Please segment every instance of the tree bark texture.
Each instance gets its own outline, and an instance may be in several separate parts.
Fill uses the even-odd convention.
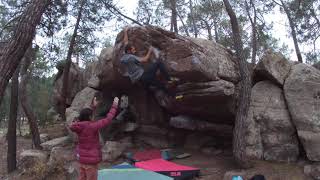
[[[86,0],[82,0],[80,4],[77,16],[77,19],[72,36],[70,40],[70,42],[66,60],[66,63],[64,67],[63,74],[63,83],[61,93],[62,91],[62,98],[61,96],[62,101],[60,102],[62,102],[61,109],[62,107],[61,113],[62,111],[62,118],[64,121],[66,120],[65,111],[67,107],[66,101],[69,93],[68,91],[69,75],[71,65],[72,61],[72,55],[74,50],[75,42],[80,23],[82,16],[83,8],[85,4]]]
[[[301,53],[298,43],[296,32],[295,26],[296,26],[294,21],[291,16],[289,8],[286,6],[285,2],[282,1],[284,0],[281,0],[281,3],[284,10],[288,19],[291,31],[291,33],[294,43],[295,50],[297,57],[298,61],[301,63],[303,62]]]
[[[246,10],[251,24],[252,32],[251,42],[252,46],[252,54],[251,61],[252,65],[255,65],[256,63],[257,45],[257,33],[256,26],[257,22],[256,9],[255,5],[254,0],[250,0],[250,5],[253,9],[253,18],[251,17],[249,4],[245,1]]]
[[[17,69],[12,77],[11,82],[11,93],[10,112],[8,124],[7,140],[8,144],[7,155],[7,166],[8,174],[16,169],[16,141],[17,143],[16,136],[16,125],[17,121],[18,105],[18,97],[19,79],[18,81],[19,75],[19,70]]]
[[[195,39],[196,38],[198,37],[198,30],[196,26],[196,24],[194,18],[193,5],[192,0],[189,0],[189,3],[190,15],[193,27]]]
[[[215,38],[216,43],[219,43],[219,39],[218,26],[217,22],[214,22],[214,26]]]
[[[12,76],[25,53],[27,49],[31,44],[36,32],[36,26],[40,23],[41,17],[45,10],[48,5],[50,4],[51,0],[33,0],[26,8],[22,14],[15,28],[14,34],[12,39],[8,40],[8,43],[5,43],[1,49],[0,47],[0,104],[1,102],[7,85],[9,80]]]
[[[21,65],[21,70],[20,72],[21,78],[19,90],[20,98],[21,105],[24,112],[27,117],[32,137],[33,143],[36,149],[41,149],[43,148],[39,145],[41,144],[39,130],[38,131],[37,119],[31,107],[30,101],[29,101],[27,93],[27,87],[28,81],[30,77],[30,73],[28,73],[28,69],[35,57],[35,52],[31,45],[25,55],[23,59],[23,61]]]
[[[177,18],[177,9],[176,4],[177,6],[176,0],[170,0],[171,6],[172,15],[171,16],[171,23],[173,30],[172,28],[173,32],[174,32],[178,34]]]
[[[188,29],[185,24],[181,16],[180,17],[180,13],[177,13],[178,16],[180,21],[181,21],[183,28],[187,36],[190,37],[190,35],[188,31]]]
[[[246,157],[245,150],[245,144],[246,136],[245,134],[246,130],[245,123],[247,119],[248,112],[250,103],[251,91],[251,77],[249,71],[248,64],[246,61],[245,56],[243,50],[243,43],[241,37],[239,25],[235,14],[233,9],[228,0],[223,0],[224,3],[231,22],[233,35],[234,45],[239,63],[240,77],[241,77],[240,86],[240,90],[237,109],[236,114],[235,124],[233,138],[233,152],[235,159],[241,167],[247,168],[251,167],[251,161]]]

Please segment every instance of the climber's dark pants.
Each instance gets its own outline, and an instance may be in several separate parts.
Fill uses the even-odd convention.
[[[164,83],[163,83],[157,79],[157,72],[159,69],[161,73],[168,82],[170,79],[170,77],[167,70],[165,66],[162,62],[158,61],[156,62],[151,64],[145,71],[141,77],[140,81],[142,82],[142,83],[147,89],[148,90],[153,86],[163,91],[167,94],[171,96],[174,96],[174,93],[170,92],[166,87]]]

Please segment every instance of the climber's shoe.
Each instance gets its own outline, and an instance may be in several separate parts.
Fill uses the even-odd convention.
[[[177,95],[179,96],[175,96],[176,101],[177,100],[181,100],[183,97],[183,95]]]
[[[179,78],[171,77],[169,81],[168,80],[168,84],[174,84],[180,81],[180,79]]]

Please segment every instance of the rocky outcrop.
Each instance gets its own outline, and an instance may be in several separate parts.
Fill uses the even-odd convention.
[[[45,176],[47,169],[46,162],[47,164],[48,155],[46,152],[38,150],[24,150],[20,155],[21,158],[20,163],[20,167],[19,167],[23,172],[27,174],[32,175],[36,174],[37,175],[37,179],[41,179]]]
[[[312,66],[314,67],[319,70],[320,70],[320,62],[316,63]]]
[[[235,62],[231,53],[226,49],[220,45],[210,41],[199,39],[186,38],[156,27],[148,26],[144,27],[136,27],[130,28],[128,32],[129,40],[136,48],[138,56],[143,56],[151,44],[158,50],[159,56],[158,60],[162,61],[167,67],[170,74],[181,79],[176,89],[177,93],[186,96],[180,101],[173,101],[163,93],[155,92],[151,93],[146,91],[138,84],[132,85],[128,78],[123,76],[125,73],[120,61],[124,48],[122,43],[123,35],[122,31],[117,37],[113,53],[112,61],[109,60],[107,55],[104,61],[104,71],[97,76],[100,78],[100,84],[103,89],[108,89],[112,88],[125,93],[129,96],[130,103],[137,120],[147,124],[162,123],[168,121],[162,109],[163,107],[171,113],[206,117],[210,121],[228,124],[233,124],[234,108],[233,103],[234,101],[235,85],[239,80],[239,73]],[[216,109],[212,112],[210,109]]]
[[[190,130],[197,131],[207,132],[211,132],[213,134],[219,134],[219,136],[224,137],[231,137],[233,133],[233,128],[231,125],[217,124],[211,123],[207,121],[196,119],[188,116],[182,115],[178,116],[172,117],[170,119],[170,124],[172,127]]]
[[[69,148],[63,147],[53,147],[51,151],[50,156],[48,163],[47,163],[49,167],[54,167],[58,165],[64,165],[77,160],[76,159],[75,153],[73,148],[67,147]]]
[[[320,164],[318,163],[313,164],[304,166],[304,173],[309,176],[316,180],[319,180],[320,178]]]
[[[269,81],[261,81],[254,86],[252,90],[251,100],[249,112],[246,126],[248,135],[246,144],[247,146],[246,150],[248,156],[260,159],[289,162],[297,160],[299,153],[298,142],[294,125],[292,124],[288,110],[285,101],[282,89],[275,85]]]
[[[320,161],[320,95],[320,71],[310,66],[303,64],[298,64],[293,66],[289,75],[285,82],[284,89],[285,96],[292,119],[296,127],[298,135],[305,150],[307,155],[308,159],[314,161]]]
[[[117,141],[107,141],[103,147],[102,150],[102,157],[103,161],[105,161],[112,162],[116,160],[127,150],[132,147],[132,145],[131,138],[127,138]]]
[[[81,110],[82,109],[88,107],[86,108],[90,108],[91,106],[92,99],[93,99],[95,95],[98,91],[95,90],[89,87],[87,87],[77,94],[73,101],[71,105],[66,111],[67,122],[68,126],[74,119],[78,117]]]
[[[110,62],[112,58],[112,54],[113,48],[111,47],[110,47],[102,49],[100,55],[96,61],[94,61],[87,65],[83,72],[84,78],[87,83],[87,86],[96,89],[100,89],[100,80],[98,76],[104,73],[104,71],[103,67],[107,66],[108,62]]]
[[[82,70],[79,66],[73,63],[72,63],[70,67],[69,77],[68,84],[68,91],[69,93],[67,98],[66,101],[67,106],[70,106],[73,100],[73,99],[79,91],[83,89],[86,85],[86,84],[83,77]],[[58,72],[55,78],[53,93],[53,106],[56,111],[56,112],[60,113],[59,111],[61,107],[61,98],[62,96],[61,92],[63,83],[63,71],[65,63],[64,62],[60,62],[57,66]]]
[[[61,146],[65,146],[69,143],[71,142],[69,137],[67,136],[63,137],[62,137],[50,140],[51,141],[47,141],[43,143],[41,143],[41,147],[42,146],[44,150],[50,151],[55,147]]]
[[[293,64],[293,62],[288,61],[283,55],[279,53],[275,53],[271,51],[267,51],[263,56],[259,62],[254,69],[255,73],[256,78],[259,79],[267,79],[276,83],[282,86],[283,86],[284,82],[287,77],[291,67]]]

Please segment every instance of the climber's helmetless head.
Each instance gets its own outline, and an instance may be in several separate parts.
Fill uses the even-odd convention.
[[[134,54],[136,53],[136,51],[135,47],[131,44],[127,44],[125,48],[125,53]]]

